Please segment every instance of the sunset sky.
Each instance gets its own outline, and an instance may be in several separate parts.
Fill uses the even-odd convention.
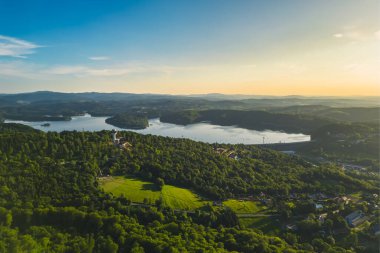
[[[95,0],[35,1],[0,0],[0,93],[11,93],[44,90],[71,92],[87,91],[178,94],[211,93],[272,95],[327,95],[331,96],[380,95],[380,0],[320,0],[316,1],[294,0],[191,0],[111,1]]]

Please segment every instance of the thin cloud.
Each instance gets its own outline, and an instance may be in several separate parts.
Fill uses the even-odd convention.
[[[34,53],[34,49],[41,47],[41,46],[34,44],[34,43],[19,39],[7,36],[1,35],[0,36],[0,56],[4,56],[20,58],[27,58],[26,55],[32,54]]]
[[[51,68],[45,71],[46,73],[56,75],[63,75],[86,76],[104,77],[117,76],[124,76],[130,74],[130,73],[143,72],[144,70],[137,67],[122,67],[100,68],[92,68],[85,66],[56,66],[58,67]]]
[[[355,26],[348,26],[343,28],[343,30],[338,33],[333,34],[333,37],[340,39],[344,38],[344,39],[352,41],[366,41],[376,39],[380,39],[380,30],[376,31],[371,31],[367,29],[359,28]]]
[[[57,66],[45,70],[44,73],[48,74],[57,75],[71,75],[79,77],[91,76],[98,77],[108,77],[127,76],[131,74],[140,73],[153,73],[172,74],[181,71],[189,71],[202,69],[205,67],[197,66],[185,66],[181,67],[177,66],[157,65],[144,64],[138,63],[132,63],[130,64],[123,64],[105,67],[103,68],[97,67],[99,68],[90,67],[82,65],[71,65]]]
[[[0,76],[3,77],[14,77],[30,79],[40,79],[46,77],[41,72],[41,66],[34,64],[26,62],[21,61],[5,62],[1,62],[0,60]]]
[[[102,68],[100,67],[96,68],[83,65],[63,65],[50,67],[33,63],[20,61],[6,62],[0,62],[0,76],[27,78],[53,78],[59,76],[88,77],[114,77],[127,76],[136,73],[157,73],[170,74],[179,71],[184,71],[194,69],[196,67],[179,67],[155,65],[149,65],[137,63],[133,64],[124,64],[111,66]]]
[[[88,58],[91,60],[96,61],[103,61],[111,59],[109,58],[111,57],[103,56],[93,56]]]
[[[11,62],[0,62],[0,76],[16,77],[34,79],[38,78],[47,79],[51,79],[64,77],[85,78],[89,78],[93,77],[98,78],[116,78],[125,77],[136,74],[140,74],[155,75],[159,74],[169,76],[181,73],[185,74],[210,72],[217,72],[231,70],[239,75],[243,73],[251,74],[256,65],[242,65],[238,66],[220,65],[213,65],[179,66],[142,63],[127,63],[101,67],[94,67],[83,65],[62,65],[50,66],[35,64],[28,62],[19,61]]]

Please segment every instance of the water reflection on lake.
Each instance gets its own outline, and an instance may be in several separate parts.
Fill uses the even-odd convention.
[[[160,122],[160,119],[150,119],[148,128],[141,130],[123,129],[115,127],[104,122],[107,117],[92,117],[88,115],[72,117],[72,121],[53,121],[33,122],[23,121],[5,120],[6,123],[11,122],[24,124],[43,131],[58,131],[56,132],[77,130],[78,131],[97,131],[114,129],[131,131],[143,134],[149,134],[180,138],[188,138],[193,140],[211,143],[225,143],[236,144],[240,143],[245,144],[259,144],[263,143],[263,139],[267,143],[275,143],[284,142],[288,143],[292,142],[309,141],[310,137],[309,135],[299,134],[292,134],[268,130],[262,131],[249,130],[233,126],[224,126],[214,125],[207,123],[200,123],[184,126]],[[45,123],[50,123],[49,127],[40,126]]]

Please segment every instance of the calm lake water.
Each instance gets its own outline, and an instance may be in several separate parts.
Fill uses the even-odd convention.
[[[123,129],[115,127],[104,122],[107,117],[93,117],[87,114],[88,115],[72,117],[72,121],[53,121],[33,122],[23,121],[5,120],[6,123],[21,123],[43,131],[55,131],[60,132],[65,130],[70,131],[74,130],[81,131],[96,131],[117,129],[118,130],[126,130],[144,134],[149,134],[156,135],[179,138],[185,138],[210,143],[225,143],[236,144],[240,143],[245,144],[262,144],[264,139],[265,143],[277,143],[281,142],[286,143],[306,141],[310,141],[310,136],[302,134],[292,134],[268,130],[262,131],[249,130],[233,126],[224,126],[214,125],[207,123],[200,123],[184,126],[160,122],[158,118],[149,120],[149,127],[143,130]],[[49,127],[40,126],[45,123],[50,123]]]

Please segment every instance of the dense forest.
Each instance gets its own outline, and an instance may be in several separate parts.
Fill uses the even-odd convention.
[[[132,114],[128,113],[124,113],[122,114],[118,114],[112,117],[106,119],[105,122],[112,125],[120,128],[133,129],[143,129],[149,126],[148,120],[146,116],[144,115]]]
[[[304,105],[302,106],[274,107],[266,109],[270,112],[285,114],[302,115],[311,115],[317,118],[327,119],[336,122],[343,122],[347,123],[352,122],[370,122],[375,123],[379,121],[380,117],[379,111],[380,109],[379,107],[347,107],[343,108],[335,107],[331,107],[323,105]]]
[[[290,108],[274,109],[270,109],[273,111],[282,111],[282,113],[261,111],[219,110],[208,110],[202,111],[190,110],[164,113],[161,117],[161,121],[184,125],[206,121],[218,125],[236,125],[244,128],[258,130],[273,130],[298,133],[296,132],[306,133],[311,135],[311,142],[301,146],[293,145],[289,145],[289,148],[308,155],[317,156],[333,161],[338,160],[343,160],[377,168],[379,168],[379,151],[380,131],[379,118],[380,112],[378,108],[354,108],[326,109],[326,107],[319,107],[312,106],[304,108],[294,107]],[[310,116],[312,114],[318,115],[318,117]],[[273,148],[278,148],[274,144]]]
[[[318,160],[329,162],[342,163],[342,162],[360,165],[373,171],[377,172],[380,167],[380,148],[379,144],[380,140],[380,126],[378,122],[367,122],[349,123],[339,122],[325,125],[311,132],[311,142],[305,143],[290,143],[287,145],[268,145],[268,147],[278,150],[294,150],[301,156],[309,158],[314,161]]]
[[[258,130],[273,130],[290,132],[295,133],[309,133],[321,126],[328,124],[330,121],[303,115],[284,114],[265,112],[267,111],[253,111],[231,110],[216,110],[194,111],[189,110],[187,111],[182,111],[163,114],[160,119],[164,122],[186,125],[186,124],[197,123],[204,121],[206,121],[216,125],[221,125],[225,126],[236,125],[243,128]]]
[[[346,159],[358,157],[364,159],[377,159],[380,153],[380,149],[379,145],[380,141],[380,133],[379,131],[380,127],[379,122],[375,123],[335,123],[324,126],[311,133],[311,138],[316,141],[312,146],[313,150],[322,149],[325,153],[339,157],[345,156]]]
[[[44,133],[18,124],[0,124],[0,252],[228,252],[232,251],[245,252],[353,252],[357,244],[351,243],[349,238],[336,244],[332,236],[323,237],[318,234],[313,224],[300,224],[302,231],[308,231],[315,236],[309,237],[290,233],[268,235],[256,229],[243,228],[233,212],[227,208],[206,206],[192,213],[176,212],[159,204],[151,206],[133,206],[125,197],[113,197],[100,189],[97,177],[108,175],[133,175],[155,182],[160,178],[166,183],[190,188],[212,200],[248,193],[256,195],[262,192],[278,198],[296,193],[303,194],[321,192],[332,196],[357,190],[369,194],[378,192],[378,178],[368,180],[357,176],[353,177],[334,166],[313,166],[299,158],[285,155],[278,152],[252,146],[234,145],[211,145],[184,139],[177,139],[123,132],[123,136],[133,147],[128,150],[113,146],[109,131],[93,132],[80,132]],[[232,149],[239,156],[238,161],[215,152],[216,148]]]

